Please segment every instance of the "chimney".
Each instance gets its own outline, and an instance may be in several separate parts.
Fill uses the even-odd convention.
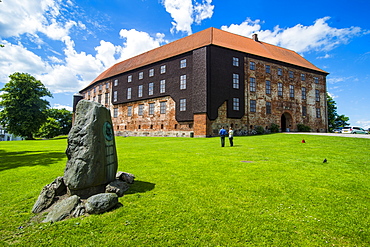
[[[258,35],[257,34],[253,34],[252,37],[253,40],[257,42],[260,41],[258,39]]]

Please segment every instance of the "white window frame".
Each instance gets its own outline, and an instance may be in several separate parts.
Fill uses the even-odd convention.
[[[257,108],[256,110],[257,107],[256,100],[250,100],[250,112],[256,112]]]
[[[114,91],[114,95],[113,100],[115,103],[118,99],[117,91]]]
[[[132,117],[132,106],[128,106],[127,111],[127,115],[128,117]]]
[[[160,114],[166,114],[166,101],[161,101],[160,104]]]
[[[144,104],[139,104],[138,109],[138,114],[139,116],[143,116],[144,114]]]
[[[182,59],[180,62],[180,68],[186,68],[187,66],[187,60],[186,59]]]
[[[186,99],[180,99],[179,103],[180,103],[179,107],[180,109],[178,110],[182,111],[186,111]]]
[[[283,95],[283,84],[282,83],[278,83],[278,96],[282,97]]]
[[[142,80],[144,77],[144,72],[139,72],[139,77],[138,75],[139,80]]]
[[[295,98],[294,85],[289,85],[289,97],[291,98]]]
[[[240,99],[238,98],[233,98],[233,110],[235,111],[239,111],[240,109]]]
[[[153,77],[154,75],[154,69],[150,69],[149,72],[149,77]]]
[[[155,111],[155,103],[149,103],[149,115],[154,115]]]
[[[270,80],[266,80],[266,90],[265,88],[266,94],[270,95],[271,93],[271,81]]]
[[[154,84],[152,81],[150,84],[149,82],[148,93],[149,95],[153,95],[154,93]]]
[[[143,85],[139,85],[138,88],[138,97],[143,97]]]
[[[250,92],[256,92],[256,78],[252,77],[250,77],[250,84],[249,82],[250,86]]]
[[[302,100],[306,100],[307,96],[307,94],[306,87],[302,87]]]
[[[162,74],[166,73],[166,65],[162,65],[160,68],[160,73]]]
[[[239,58],[237,57],[233,57],[233,66],[238,67],[239,67]]]
[[[115,79],[114,82],[114,86],[118,86],[118,79]]]
[[[131,99],[132,97],[132,88],[127,88],[127,99]]]
[[[160,93],[165,93],[166,89],[165,91],[166,87],[166,81],[165,80],[161,80],[160,83]]]
[[[118,108],[113,108],[113,117],[116,118],[118,117]]]
[[[182,90],[186,89],[187,79],[186,75],[181,75],[180,78],[180,90]]]
[[[127,82],[129,83],[132,82],[132,75],[129,75],[127,78]]]
[[[233,88],[235,89],[239,89],[239,74],[234,73],[233,76]]]

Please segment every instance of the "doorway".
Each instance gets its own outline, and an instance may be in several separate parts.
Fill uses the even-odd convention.
[[[292,117],[290,113],[286,112],[281,115],[281,131],[284,132],[290,132],[292,127]]]

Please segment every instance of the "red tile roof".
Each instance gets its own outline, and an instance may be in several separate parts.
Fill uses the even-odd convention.
[[[147,65],[178,55],[191,51],[195,49],[209,45],[215,45],[243,52],[271,59],[306,68],[323,73],[327,73],[317,67],[295,52],[290,50],[266,43],[258,41],[218,29],[214,28],[209,28],[199,32],[162,46],[139,55],[116,64],[112,66],[99,75],[89,86],[97,82],[125,72]]]

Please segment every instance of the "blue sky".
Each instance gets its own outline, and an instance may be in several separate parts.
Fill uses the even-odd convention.
[[[0,88],[9,81],[8,76],[15,72],[25,72],[37,77],[53,94],[55,98],[48,98],[52,107],[65,107],[70,109],[72,105],[72,95],[82,89],[107,68],[120,61],[210,27],[214,27],[249,37],[254,33],[259,33],[259,40],[296,51],[318,67],[330,73],[327,79],[328,91],[337,103],[338,113],[348,116],[352,125],[370,128],[369,98],[370,88],[370,0],[304,1],[300,2],[287,0],[276,1],[216,0],[50,0],[29,1],[19,0],[1,0],[0,5],[0,43],[6,47],[0,48]]]

